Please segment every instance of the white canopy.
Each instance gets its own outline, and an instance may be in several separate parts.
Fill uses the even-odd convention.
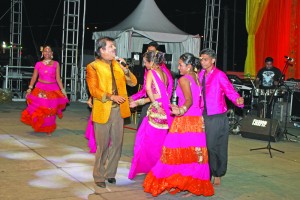
[[[190,35],[177,28],[176,26],[167,19],[157,6],[154,0],[142,0],[134,11],[129,16],[116,26],[104,31],[93,33],[93,39],[96,40],[101,37],[108,36],[116,39],[117,49],[117,56],[125,58],[131,58],[131,52],[142,52],[143,44],[147,44],[152,41],[156,41],[161,45],[165,45],[166,54],[172,54],[172,71],[177,71],[177,62],[180,55],[186,52],[189,52],[198,55],[200,50],[200,39],[199,35]]]

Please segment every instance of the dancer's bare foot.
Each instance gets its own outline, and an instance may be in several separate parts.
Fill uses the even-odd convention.
[[[221,184],[221,178],[219,177],[214,177],[214,181],[213,184],[217,186]]]
[[[177,189],[173,188],[172,188],[168,191],[169,190],[165,190],[159,195],[165,195],[169,193],[173,192]]]
[[[193,193],[188,192],[188,193],[182,196],[182,198],[187,198],[193,196]]]
[[[165,191],[164,191],[159,195],[165,195],[169,193],[166,189]]]

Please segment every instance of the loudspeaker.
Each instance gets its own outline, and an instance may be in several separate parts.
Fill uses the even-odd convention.
[[[253,139],[268,141],[271,136],[270,141],[274,142],[278,141],[280,133],[280,128],[279,121],[275,119],[261,118],[258,117],[246,116],[240,123],[241,126],[240,131],[242,137]],[[270,131],[270,127],[271,129],[271,135],[269,135]],[[272,122],[272,126],[271,128],[271,124]]]
[[[296,92],[296,91],[292,93],[291,98],[291,120],[294,121],[300,121],[300,108],[299,104],[300,100],[300,92]]]

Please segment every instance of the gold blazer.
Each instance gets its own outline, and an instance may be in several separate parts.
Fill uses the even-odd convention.
[[[86,70],[86,79],[90,94],[93,96],[92,121],[99,123],[105,123],[108,121],[110,114],[112,105],[112,101],[107,98],[107,94],[112,95],[112,76],[110,66],[109,64],[97,58],[96,60],[88,64]],[[137,83],[137,79],[129,70],[129,74],[125,75],[124,72],[116,60],[112,61],[113,70],[116,82],[116,84],[119,96],[123,96],[127,99],[124,103],[120,104],[120,109],[121,117],[124,118],[129,117],[131,113],[130,112],[128,97],[126,88],[126,84],[130,86],[135,86]]]

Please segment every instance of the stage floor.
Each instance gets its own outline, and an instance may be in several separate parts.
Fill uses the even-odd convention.
[[[94,155],[90,153],[84,135],[85,129],[90,112],[84,103],[72,102],[64,112],[64,119],[57,119],[57,129],[51,137],[41,133],[34,133],[30,127],[21,123],[19,119],[21,111],[26,107],[25,102],[14,102],[10,103],[0,104],[0,171],[1,175],[0,184],[0,199],[10,200],[65,199],[73,200],[80,199],[101,200],[99,199],[125,200],[154,199],[152,196],[143,192],[142,184],[144,176],[139,176],[133,181],[126,179],[132,157],[136,125],[132,123],[126,123],[122,155],[118,170],[116,185],[107,184],[107,189],[97,188],[93,182],[92,173],[94,161]],[[288,136],[288,140],[284,138],[276,142],[271,142],[271,147],[285,152],[283,153],[274,150],[270,151],[273,157],[271,159],[268,149],[249,151],[253,148],[268,147],[266,141],[242,137],[239,133],[229,135],[229,158],[227,175],[222,178],[222,185],[215,187],[215,195],[211,197],[192,197],[186,199],[214,199],[218,200],[247,199],[277,200],[288,199],[299,199],[300,193],[300,128],[288,122],[287,131],[299,137]],[[155,198],[156,199],[179,199],[183,194],[174,195],[165,194]]]

